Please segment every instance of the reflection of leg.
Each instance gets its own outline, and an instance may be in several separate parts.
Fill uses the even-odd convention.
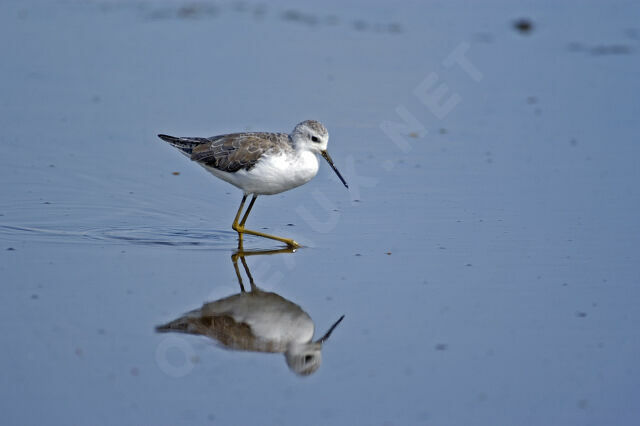
[[[257,288],[245,259],[245,256],[262,255],[270,255],[284,253],[294,253],[296,248],[289,247],[273,250],[249,251],[244,251],[240,248],[231,255],[232,262],[234,267],[241,290],[242,293],[246,292],[238,265],[238,258],[240,258],[246,273],[250,281],[251,289],[252,291]]]
[[[242,293],[246,292],[245,291],[240,271],[239,270],[237,262],[238,257],[240,256],[244,265],[244,258],[238,251],[231,255],[232,261],[237,277],[241,290]]]
[[[232,229],[233,229],[238,232],[239,249],[240,248],[242,247],[243,239],[243,233],[242,228],[243,227],[238,224],[238,219],[239,219],[247,197],[247,194],[244,194],[241,202],[232,225]],[[245,221],[246,219],[246,214],[244,219]],[[252,202],[253,204],[253,199]]]
[[[239,210],[235,220],[233,229],[237,231],[240,235],[240,241],[239,246],[243,245],[242,244],[242,233],[264,237],[282,242],[286,244],[290,247],[294,248],[301,247],[298,243],[291,239],[284,238],[260,232],[256,231],[250,230],[245,229],[244,226],[251,210],[257,198],[257,195],[253,195],[252,199],[240,223],[238,225],[237,220],[241,211]],[[242,207],[246,198],[245,194],[241,207]]]
[[[254,280],[250,272],[249,268],[247,264],[244,256],[242,256],[241,259],[243,265],[246,273],[249,279],[251,288],[252,291],[256,290],[256,286],[254,282]]]

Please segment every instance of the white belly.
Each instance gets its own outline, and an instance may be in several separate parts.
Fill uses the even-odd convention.
[[[270,195],[280,193],[307,183],[317,174],[319,166],[318,160],[315,154],[306,151],[292,155],[283,155],[270,156],[262,159],[249,171],[242,169],[232,173],[222,171],[205,166],[209,172],[243,190],[245,194]]]

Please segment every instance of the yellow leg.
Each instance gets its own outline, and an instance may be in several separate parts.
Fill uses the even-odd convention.
[[[253,195],[249,205],[240,223],[240,227],[243,229],[246,222],[254,204],[257,198],[257,196],[255,195]]]
[[[257,198],[257,195],[253,195],[252,199],[240,223],[238,223],[238,219],[240,216],[241,210],[246,200],[247,195],[244,195],[239,209],[234,220],[232,227],[239,235],[239,248],[242,248],[242,235],[246,233],[247,234],[259,236],[265,238],[276,240],[284,243],[293,248],[297,248],[301,246],[292,239],[288,239],[252,230],[245,229],[244,226],[251,210]]]
[[[241,202],[233,222],[232,227],[232,228],[238,232],[238,247],[241,251],[242,248],[243,242],[243,235],[239,230],[239,226],[238,219],[239,219],[247,197],[247,194],[244,194]]]

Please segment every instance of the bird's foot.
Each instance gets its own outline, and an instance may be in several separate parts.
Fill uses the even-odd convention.
[[[265,238],[271,239],[285,243],[288,247],[293,248],[299,248],[302,246],[292,239],[285,238],[272,235],[264,233],[257,231],[246,229],[239,224],[233,224],[232,227],[239,235],[239,246],[242,246],[243,240],[243,234],[246,234],[258,236]]]

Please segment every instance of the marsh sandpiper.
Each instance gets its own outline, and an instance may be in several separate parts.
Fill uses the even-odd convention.
[[[232,225],[233,229],[238,232],[239,245],[242,246],[243,234],[255,235],[283,242],[291,247],[300,247],[296,241],[252,230],[246,229],[245,224],[258,195],[273,195],[295,188],[308,182],[317,174],[319,166],[317,154],[321,154],[333,169],[344,185],[348,186],[327,152],[328,131],[319,121],[309,120],[297,124],[291,134],[280,133],[250,132],[220,135],[207,138],[199,137],[177,137],[160,134],[158,136],[198,163],[215,176],[243,190],[243,197]],[[253,196],[241,220],[241,214],[246,200],[249,195]]]

